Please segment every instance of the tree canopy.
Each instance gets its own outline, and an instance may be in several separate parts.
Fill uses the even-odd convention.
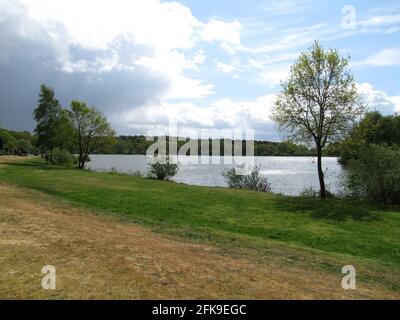
[[[383,116],[379,111],[374,111],[366,114],[364,118],[351,130],[349,135],[340,143],[339,147],[340,163],[347,165],[351,160],[358,160],[360,148],[373,144],[378,145],[382,145],[393,146],[400,145],[400,115],[393,115]]]
[[[84,168],[85,164],[88,159],[90,153],[103,144],[109,139],[113,138],[115,134],[107,120],[96,108],[88,106],[83,102],[75,100],[71,102],[71,108],[70,115],[74,132],[74,135],[77,146],[79,156],[78,163],[79,168]]]
[[[53,89],[43,84],[42,83],[40,90],[38,103],[37,107],[34,111],[34,118],[37,122],[35,132],[38,137],[38,145],[43,147],[47,149],[47,150],[51,150],[57,146],[57,137],[59,132],[59,128],[60,116],[62,108],[59,102],[55,97],[55,94]]]

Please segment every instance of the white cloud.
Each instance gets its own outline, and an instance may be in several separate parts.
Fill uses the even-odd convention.
[[[162,49],[188,48],[193,46],[193,30],[201,24],[193,15],[188,8],[176,2],[161,3],[157,0],[136,1],[124,0],[87,0],[83,1],[75,0],[64,1],[60,0],[16,0],[15,2],[23,5],[28,8],[30,18],[41,23],[42,27],[51,32],[56,32],[59,23],[67,27],[72,42],[88,48],[104,48],[114,39],[121,34],[129,34],[137,43],[150,45]]]
[[[276,98],[275,93],[270,95],[262,96],[252,101],[235,101],[230,98],[221,99],[207,106],[202,107],[192,103],[166,103],[148,106],[130,111],[123,116],[124,122],[128,127],[138,129],[147,129],[152,128],[156,125],[162,128],[167,129],[170,118],[177,122],[179,127],[187,129],[205,129],[210,128],[223,130],[235,128],[248,129],[254,129],[257,135],[276,140],[277,136],[273,129],[273,123],[271,119],[271,114],[273,105]]]
[[[197,64],[195,65],[200,65],[204,64],[207,58],[204,50],[200,50],[196,52],[196,53],[193,57],[193,63]]]
[[[183,75],[183,70],[194,68],[195,66],[192,61],[185,58],[184,54],[180,53],[175,50],[171,51],[167,51],[151,57],[147,56],[142,57],[135,61],[135,64],[147,67],[156,76],[166,76],[170,81],[170,87],[164,98],[167,99],[196,99],[201,98],[212,93],[213,85],[204,83],[204,81],[190,78]]]
[[[307,9],[310,1],[306,0],[306,1],[284,0],[278,0],[270,2],[269,2],[262,5],[260,9],[265,12],[267,13],[276,14],[289,14],[305,10]]]
[[[197,129],[218,129],[223,130],[235,128],[244,129],[251,129],[255,130],[256,136],[271,140],[276,140],[279,136],[274,130],[274,124],[271,118],[273,107],[276,100],[276,94],[269,94],[252,100],[244,101],[238,101],[231,98],[225,98],[217,101],[206,106],[201,106],[194,103],[185,102],[179,103],[164,103],[149,105],[136,109],[124,113],[123,117],[117,116],[117,122],[123,119],[124,125],[132,129],[142,130],[148,130],[155,127],[167,130],[169,123],[171,119],[177,122],[179,127],[187,131],[198,133]],[[378,110],[385,114],[391,114],[395,111],[400,111],[400,96],[389,96],[385,92],[375,89],[368,83],[357,84],[357,89],[368,105],[370,110]]]
[[[263,69],[264,67],[264,63],[257,61],[253,59],[248,59],[248,65],[249,67],[253,67],[257,69]]]
[[[216,20],[211,20],[211,21],[203,25],[202,29],[200,30],[199,35],[201,39],[207,42],[221,42],[221,48],[225,50],[230,53],[233,53],[237,50],[245,50],[241,43],[241,37],[240,32],[242,28],[240,22],[236,21],[231,22],[227,22]]]
[[[235,67],[232,65],[220,62],[217,62],[216,65],[217,70],[218,70],[224,73],[231,73],[235,71]]]
[[[361,84],[357,84],[357,88],[359,93],[363,98],[369,109],[370,110],[374,110],[382,112],[384,114],[392,114],[395,112],[400,112],[400,96],[391,96],[383,91],[374,89],[372,85],[368,83],[363,83]]]
[[[361,20],[357,20],[357,27],[373,27],[390,25],[395,24],[399,24],[400,22],[400,14],[396,14],[398,15],[385,15],[375,16]]]
[[[273,66],[268,66],[261,70],[252,80],[253,82],[271,87],[278,85],[283,81],[284,81],[288,78],[290,70],[290,65],[271,65]]]
[[[216,20],[209,24],[205,24],[196,19],[188,8],[176,2],[161,2],[157,0],[116,0],[112,1],[102,0],[72,0],[68,1],[54,0],[5,0],[0,5],[0,11],[9,15],[12,10],[22,17],[22,12],[26,12],[29,23],[25,19],[23,27],[19,31],[22,37],[39,41],[44,31],[52,41],[52,46],[56,49],[58,66],[60,70],[68,73],[83,72],[101,73],[124,69],[134,71],[137,66],[148,69],[155,77],[165,79],[170,83],[164,94],[163,99],[197,99],[213,93],[211,84],[199,79],[193,79],[185,74],[189,71],[195,71],[206,59],[204,51],[199,51],[190,61],[184,54],[184,50],[194,47],[198,38],[197,33],[204,28],[220,28],[216,40],[220,39],[240,45],[240,37],[229,33],[229,25],[235,29],[239,27],[236,22],[226,23]],[[90,52],[90,57],[76,58],[71,51],[73,47]],[[2,54],[1,59],[6,60],[7,56]]]
[[[396,65],[400,65],[400,49],[394,48],[387,48],[389,49],[384,49],[374,54],[362,61],[356,62],[352,65],[356,66],[360,66],[358,65],[365,66],[367,65],[372,66],[383,66]]]
[[[258,54],[263,53],[284,52],[288,52],[288,50],[306,45],[311,45],[315,39],[321,38],[322,34],[326,36],[335,33],[334,27],[324,23],[317,24],[305,27],[292,29],[292,28],[281,30],[276,30],[271,34],[271,38],[269,39],[267,44],[263,44],[249,50],[254,53]]]

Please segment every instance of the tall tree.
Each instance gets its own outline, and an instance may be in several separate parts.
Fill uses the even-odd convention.
[[[330,142],[334,141],[350,129],[355,120],[364,113],[364,107],[361,103],[356,88],[354,79],[348,67],[349,57],[341,57],[338,50],[324,50],[317,40],[307,52],[303,52],[292,67],[288,80],[282,84],[282,90],[277,99],[273,112],[273,118],[277,125],[278,129],[295,139],[306,142],[313,142],[316,148],[317,162],[321,197],[325,198],[327,196],[322,165],[322,149]]]
[[[5,147],[6,142],[11,138],[10,134],[5,130],[0,128],[0,150],[3,150]]]
[[[38,141],[37,142],[39,147],[43,147],[47,150],[51,150],[57,146],[56,138],[59,124],[59,120],[62,108],[59,102],[55,97],[55,94],[53,89],[43,84],[42,83],[40,90],[38,104],[37,108],[34,111],[34,118],[37,122],[37,125],[35,131],[38,137]]]
[[[79,168],[84,168],[86,161],[88,160],[89,154],[109,141],[115,134],[107,120],[96,108],[87,106],[84,102],[74,100],[71,104],[71,113],[70,113],[79,155],[79,162],[78,164]]]
[[[59,101],[55,98],[55,94],[53,89],[43,84],[39,94],[38,106],[34,111],[34,117],[37,122],[37,125],[35,131],[37,135],[37,146],[44,152],[52,151],[55,148],[64,149],[73,152],[72,127],[71,119],[67,110],[63,109]]]

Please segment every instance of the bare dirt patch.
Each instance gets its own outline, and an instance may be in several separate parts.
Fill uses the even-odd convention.
[[[270,299],[387,298],[400,298],[399,294],[380,287],[361,284],[356,291],[345,291],[340,286],[342,274],[334,276],[329,273],[319,272],[315,273],[298,267],[282,266],[273,261],[264,263],[224,255],[214,247],[189,243],[156,233],[142,227],[95,215],[82,209],[78,209],[62,202],[57,202],[38,192],[0,184],[0,298],[11,299],[15,298],[100,299],[181,299],[214,299],[231,298]],[[54,265],[57,273],[57,289],[51,291],[41,289],[41,268],[46,265]]]

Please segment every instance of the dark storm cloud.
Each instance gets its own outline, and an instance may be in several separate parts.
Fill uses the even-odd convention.
[[[32,130],[35,124],[32,118],[32,114],[37,102],[40,85],[44,83],[54,88],[58,98],[66,108],[72,99],[82,100],[102,110],[107,116],[140,106],[153,103],[157,103],[168,88],[169,84],[167,79],[153,75],[146,68],[135,66],[128,69],[124,67],[124,62],[145,53],[151,53],[151,48],[136,45],[131,39],[121,38],[114,41],[110,51],[84,49],[78,46],[69,47],[61,41],[55,41],[48,33],[35,23],[29,21],[22,11],[17,14],[4,17],[0,20],[0,121],[2,127],[17,130]],[[109,59],[111,54],[118,54],[120,66],[114,68],[110,71],[98,71],[97,59]],[[89,66],[83,72],[78,69],[73,72],[62,71],[62,67],[67,58],[71,63],[83,63]],[[58,39],[62,38],[66,31],[60,26],[56,26]],[[23,36],[24,31],[29,30],[29,36]]]

